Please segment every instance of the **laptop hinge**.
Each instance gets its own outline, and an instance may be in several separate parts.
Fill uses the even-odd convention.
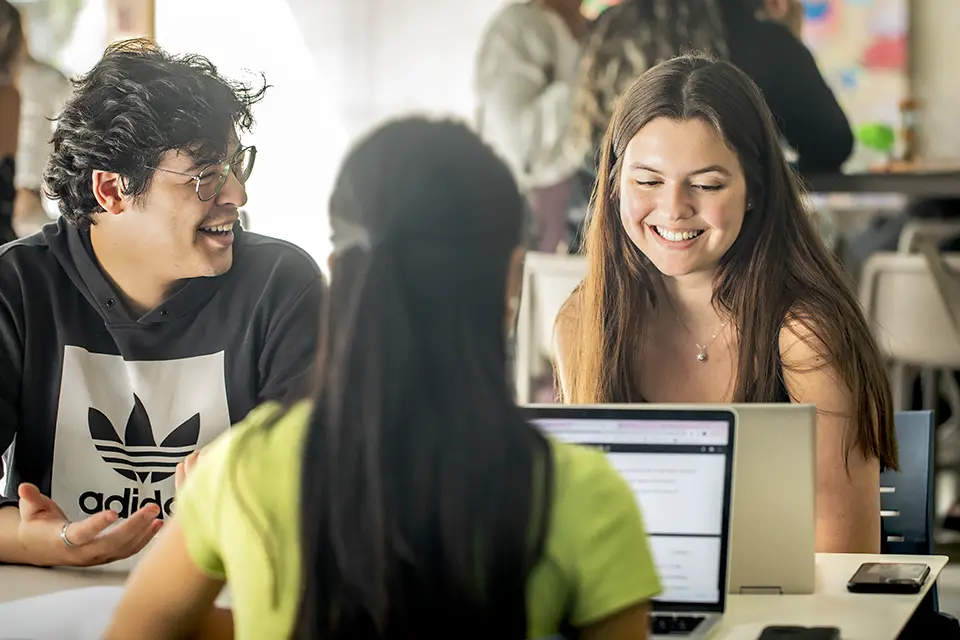
[[[758,586],[753,587],[743,586],[739,590],[739,595],[783,595],[782,588],[778,586],[770,586],[766,587]]]

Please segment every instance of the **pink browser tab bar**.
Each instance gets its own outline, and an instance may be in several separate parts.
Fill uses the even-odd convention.
[[[538,426],[558,439],[569,442],[577,442],[599,444],[664,444],[687,445],[729,445],[729,425],[723,421],[632,420],[606,419],[562,418],[560,419],[539,419],[534,421]]]

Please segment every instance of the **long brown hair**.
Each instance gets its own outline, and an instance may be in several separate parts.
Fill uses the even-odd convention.
[[[573,105],[571,135],[577,148],[585,152],[592,170],[604,132],[610,123],[617,99],[644,72],[657,63],[691,51],[705,52],[723,59],[729,56],[719,0],[629,0],[605,10],[593,23],[583,44]]]
[[[604,137],[586,236],[587,275],[578,292],[571,347],[566,355],[564,400],[578,404],[640,402],[638,358],[643,340],[642,319],[658,306],[656,266],[631,242],[620,222],[619,187],[624,152],[629,142],[649,121],[661,117],[679,120],[699,119],[713,127],[729,147],[737,153],[753,206],[746,214],[739,236],[721,260],[714,280],[713,305],[731,318],[738,331],[737,373],[733,402],[775,402],[782,384],[780,332],[788,323],[822,358],[854,396],[851,409],[854,426],[846,438],[845,458],[856,448],[866,457],[878,457],[882,468],[898,468],[891,396],[884,363],[848,277],[823,243],[801,199],[802,187],[784,158],[774,120],[755,84],[732,64],[695,56],[682,56],[653,67],[623,94]]]

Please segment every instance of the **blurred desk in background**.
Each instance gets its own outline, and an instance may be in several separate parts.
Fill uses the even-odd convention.
[[[960,170],[954,171],[904,172],[845,174],[831,174],[809,175],[804,177],[808,190],[815,194],[897,194],[912,199],[960,198]]]

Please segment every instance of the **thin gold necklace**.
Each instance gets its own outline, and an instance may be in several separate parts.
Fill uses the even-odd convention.
[[[698,352],[696,357],[698,362],[704,363],[708,360],[707,348],[713,343],[723,330],[727,324],[725,320],[715,334],[703,345],[695,342]],[[675,316],[686,332],[690,335],[693,335],[680,317],[678,312],[673,308]]]
[[[728,322],[724,322],[717,331],[706,344],[702,345],[695,343],[698,349],[697,360],[700,362],[706,362],[708,358],[706,350],[715,340],[725,327]]]

